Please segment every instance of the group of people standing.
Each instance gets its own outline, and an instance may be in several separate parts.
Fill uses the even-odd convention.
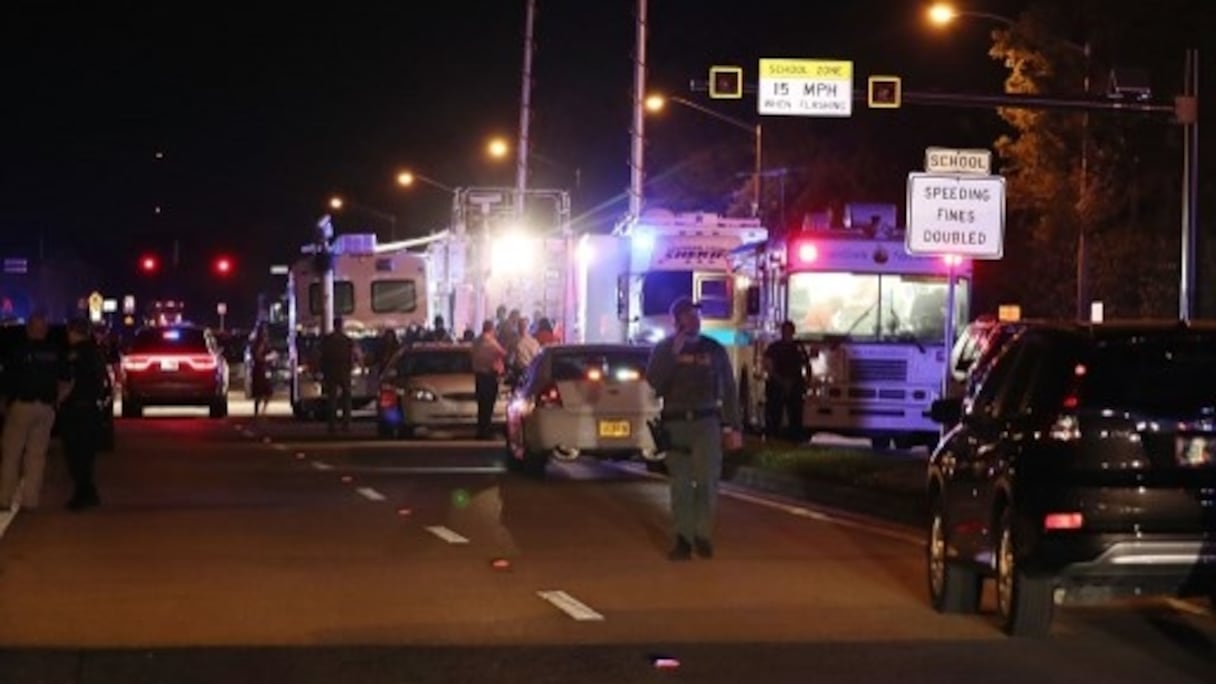
[[[72,511],[81,511],[101,504],[94,477],[96,455],[102,444],[104,395],[109,389],[107,363],[96,341],[89,320],[72,320],[66,327],[66,344],[50,338],[50,327],[45,314],[35,313],[27,320],[24,337],[5,355],[0,382],[0,400],[5,408],[3,431],[0,441],[0,513],[19,505],[23,510],[32,511],[39,509],[48,450],[53,430],[57,423],[67,467],[74,484],[74,493],[66,504]]]
[[[481,333],[473,342],[473,369],[475,377],[475,391],[478,410],[477,435],[479,439],[490,439],[494,408],[499,392],[500,382],[514,384],[544,347],[559,342],[558,336],[548,318],[540,317],[534,326],[516,309],[508,310],[501,305],[497,310],[495,320],[484,320]]]

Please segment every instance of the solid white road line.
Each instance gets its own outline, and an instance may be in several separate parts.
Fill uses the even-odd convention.
[[[319,461],[313,461],[311,465],[315,469],[323,471],[328,471],[333,469],[333,466],[323,462]]]
[[[501,466],[386,466],[382,467],[372,466],[358,466],[347,469],[351,472],[364,473],[397,474],[436,475],[457,474],[499,474],[505,472],[505,468]]]
[[[425,529],[441,539],[451,544],[465,544],[470,543],[468,539],[446,527],[440,526],[428,526]]]
[[[737,487],[725,483],[720,485],[719,494],[723,496],[780,511],[787,514],[858,530],[923,547],[926,541],[923,535],[874,522],[869,522],[862,518],[852,518],[824,512],[816,508],[784,502],[775,498],[749,493]],[[667,480],[665,476],[647,471],[644,466],[621,463],[617,467],[632,473],[654,480]]]
[[[362,487],[355,490],[361,495],[371,501],[382,501],[387,500],[385,496],[374,489],[369,487]]]
[[[283,444],[274,444],[272,448],[278,451],[287,451],[289,447]]]
[[[577,621],[601,621],[605,620],[604,616],[562,590],[546,590],[537,592],[538,596],[556,607]]]
[[[2,537],[16,516],[16,511],[10,510],[5,511],[0,511],[0,537]]]

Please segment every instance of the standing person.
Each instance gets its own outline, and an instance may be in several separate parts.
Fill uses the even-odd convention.
[[[775,341],[766,348],[763,355],[763,367],[766,375],[765,386],[765,433],[770,439],[782,436],[782,418],[788,421],[785,433],[791,440],[798,441],[802,436],[802,415],[805,391],[804,371],[809,364],[809,358],[801,344],[794,340],[795,324],[787,319],[781,324],[779,340]]]
[[[4,374],[0,392],[7,403],[2,439],[2,457],[0,461],[0,511],[8,510],[15,504],[19,485],[21,493],[20,503],[27,511],[38,508],[45,468],[46,454],[57,406],[68,393],[70,374],[63,349],[48,340],[48,325],[44,313],[33,313],[27,322],[25,338],[4,363]]]
[[[473,342],[472,353],[472,366],[475,376],[475,392],[478,412],[477,423],[477,439],[489,439],[494,406],[497,399],[499,378],[505,370],[507,352],[495,337],[493,321],[487,320],[483,323],[482,334]]]
[[[327,404],[328,433],[332,434],[336,431],[337,415],[340,406],[343,412],[342,428],[345,433],[350,431],[352,407],[351,386],[355,349],[353,341],[345,332],[343,328],[344,320],[340,317],[335,317],[333,327],[333,331],[323,336],[320,342],[320,365]]]
[[[393,329],[389,328],[383,331],[380,338],[379,360],[378,367],[380,373],[383,373],[388,366],[393,357],[402,345],[396,333]]]
[[[90,323],[82,318],[70,322],[67,330],[69,347],[67,359],[70,371],[70,389],[60,408],[59,424],[65,458],[74,486],[74,492],[67,505],[70,510],[78,511],[99,505],[100,499],[95,483],[95,459],[101,439],[102,419],[101,405],[107,388],[103,376],[107,371],[102,353],[90,333]]]
[[[528,320],[522,317],[519,322],[518,336],[513,363],[516,379],[521,376],[542,348],[539,342],[529,331]]]
[[[250,383],[254,412],[255,421],[267,411],[269,402],[273,394],[272,372],[270,367],[273,350],[270,344],[268,332],[265,323],[259,323],[250,344]]]
[[[433,320],[433,328],[428,339],[433,342],[444,343],[450,343],[453,341],[451,333],[446,328],[444,317],[441,315],[436,315]]]
[[[713,556],[712,536],[724,447],[728,450],[738,450],[742,445],[740,406],[729,358],[722,344],[700,334],[699,306],[685,296],[674,301],[670,309],[675,328],[674,334],[660,341],[652,351],[646,371],[646,378],[663,402],[661,417],[663,427],[669,432],[671,447],[665,456],[669,477],[676,542],[668,555],[671,560],[689,560],[694,549],[703,559]]]
[[[538,342],[542,347],[557,343],[559,341],[554,331],[551,321],[546,317],[542,317],[537,321],[535,337]]]

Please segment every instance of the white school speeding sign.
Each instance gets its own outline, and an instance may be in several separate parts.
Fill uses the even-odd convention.
[[[852,61],[804,59],[760,59],[759,64],[759,73],[757,97],[758,113],[762,115],[776,115],[822,117],[850,117],[852,112],[853,94],[853,66]]]
[[[921,255],[954,255],[978,259],[1000,259],[1003,254],[1003,245],[1005,206],[1004,178],[1000,176],[949,175],[913,172],[909,174],[908,183],[906,246],[909,253]]]

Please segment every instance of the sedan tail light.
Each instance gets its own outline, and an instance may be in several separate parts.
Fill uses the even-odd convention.
[[[398,404],[398,395],[395,387],[386,385],[380,388],[378,403],[381,408],[386,409],[396,408]]]
[[[562,407],[562,401],[559,389],[556,384],[549,384],[537,393],[535,401],[538,407],[549,407],[558,408]]]
[[[1079,529],[1083,526],[1084,522],[1083,514],[1079,512],[1048,513],[1044,518],[1044,530],[1048,531],[1057,530],[1074,530]]]
[[[122,359],[121,364],[123,370],[127,372],[138,372],[147,370],[152,365],[152,357],[140,355],[138,356],[127,356]]]

